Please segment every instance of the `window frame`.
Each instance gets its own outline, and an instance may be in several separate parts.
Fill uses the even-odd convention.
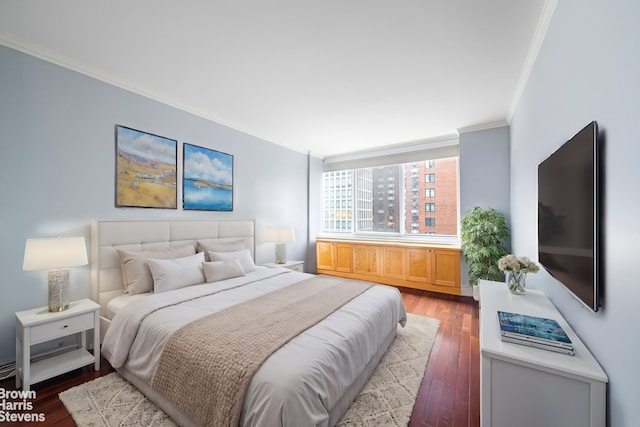
[[[397,218],[400,223],[398,231],[376,231],[370,230],[360,231],[359,228],[364,221],[370,221],[380,214],[388,217],[389,213],[378,213],[378,197],[371,196],[372,212],[371,217],[360,218],[357,204],[355,199],[361,191],[357,188],[358,182],[356,170],[361,168],[344,169],[339,171],[331,170],[325,172],[340,172],[351,171],[346,180],[350,182],[348,203],[351,214],[348,218],[332,218],[336,221],[350,221],[351,228],[336,230],[325,230],[325,195],[330,194],[324,187],[325,182],[323,171],[321,198],[321,220],[319,236],[340,238],[366,240],[418,241],[434,243],[455,244],[460,244],[460,156],[456,155],[449,158],[456,158],[456,184],[455,188],[456,194],[456,235],[434,234],[429,231],[419,233],[411,227],[408,231],[406,222],[413,223],[412,193],[404,187],[411,184],[412,170],[412,164],[422,162],[429,162],[424,160],[401,163],[405,168],[398,181],[397,192],[392,189],[393,195],[388,194],[389,188],[384,185],[383,209],[386,210],[390,195],[395,201],[399,192],[401,196]],[[379,181],[371,178],[371,192],[375,189]],[[392,179],[388,177],[381,182],[388,183]],[[423,211],[422,215],[436,211]],[[433,166],[429,168],[425,168],[425,172],[432,170]],[[435,179],[431,181],[425,181],[425,183],[434,183]],[[428,201],[432,196],[426,197],[426,193],[425,197]],[[436,188],[432,188],[434,196]],[[426,217],[421,221],[426,221]],[[392,164],[387,166],[396,166]],[[425,193],[429,190],[425,189]]]

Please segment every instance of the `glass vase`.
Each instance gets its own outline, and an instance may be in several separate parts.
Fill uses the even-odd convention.
[[[525,294],[526,286],[526,273],[514,273],[512,272],[507,274],[507,284],[509,291],[513,294],[517,295],[521,295]]]

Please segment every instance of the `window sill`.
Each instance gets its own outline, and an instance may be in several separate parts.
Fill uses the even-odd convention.
[[[426,238],[425,236],[415,237],[398,235],[390,236],[367,234],[337,233],[320,233],[316,239],[355,242],[401,244],[427,245],[458,249],[460,249],[460,242],[457,236],[445,237],[447,236]]]

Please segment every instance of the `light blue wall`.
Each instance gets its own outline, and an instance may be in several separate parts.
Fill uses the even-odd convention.
[[[476,206],[496,208],[508,218],[510,209],[509,191],[510,187],[509,176],[509,126],[461,133],[459,137],[460,149],[460,208],[461,216],[471,209]]]
[[[320,234],[322,222],[322,188],[323,166],[322,162],[310,156],[309,191],[310,196],[308,213],[309,215],[309,235],[307,251],[307,256],[305,266],[307,272],[316,273],[317,268],[316,251],[316,237]]]
[[[638,404],[640,400],[640,342],[639,338],[640,312],[636,295],[638,290],[636,250],[640,237],[638,222],[640,202],[637,180],[637,172],[640,149],[640,3],[623,0],[604,1],[594,0],[563,0],[558,3],[536,63],[516,110],[511,125],[511,220],[513,231],[513,252],[537,258],[537,165],[591,120],[597,120],[606,137],[604,204],[605,216],[603,223],[606,236],[605,251],[605,298],[603,310],[595,314],[585,309],[545,272],[529,276],[528,285],[544,290],[599,361],[609,377],[608,400],[608,425],[618,427],[638,426]]]
[[[307,246],[307,156],[135,94],[0,45],[0,187],[2,227],[0,245],[0,266],[2,272],[0,306],[0,362],[15,359],[15,311],[47,305],[46,271],[22,272],[24,246],[26,238],[62,235],[84,235],[89,246],[89,225],[92,218],[139,217],[255,219],[257,226],[256,262],[261,263],[273,261],[274,244],[263,243],[260,238],[265,225],[294,225],[298,241],[288,245],[288,259],[305,259]],[[115,159],[114,127],[116,123],[178,140],[178,167],[180,175],[183,141],[234,155],[234,211],[229,213],[156,209],[118,208],[114,207]],[[89,297],[89,266],[71,269],[71,299]],[[318,170],[321,160],[311,157],[311,166]],[[314,190],[312,199],[319,199],[320,190]],[[177,204],[181,205],[181,189]]]
[[[462,132],[459,137],[460,149],[460,219],[467,212],[476,206],[484,208],[493,207],[506,216],[508,225],[510,216],[509,141],[509,126],[500,127],[470,132]],[[461,281],[462,285],[468,285],[468,266],[462,260],[461,273]]]

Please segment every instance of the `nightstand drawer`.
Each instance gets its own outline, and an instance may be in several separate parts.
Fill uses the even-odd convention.
[[[58,337],[69,335],[89,329],[94,328],[94,312],[91,312],[50,322],[33,326],[31,328],[31,344],[33,344],[54,339]]]
[[[304,269],[303,268],[304,264],[302,263],[294,265],[293,265],[289,267],[288,268],[294,271],[301,272],[303,272]]]

